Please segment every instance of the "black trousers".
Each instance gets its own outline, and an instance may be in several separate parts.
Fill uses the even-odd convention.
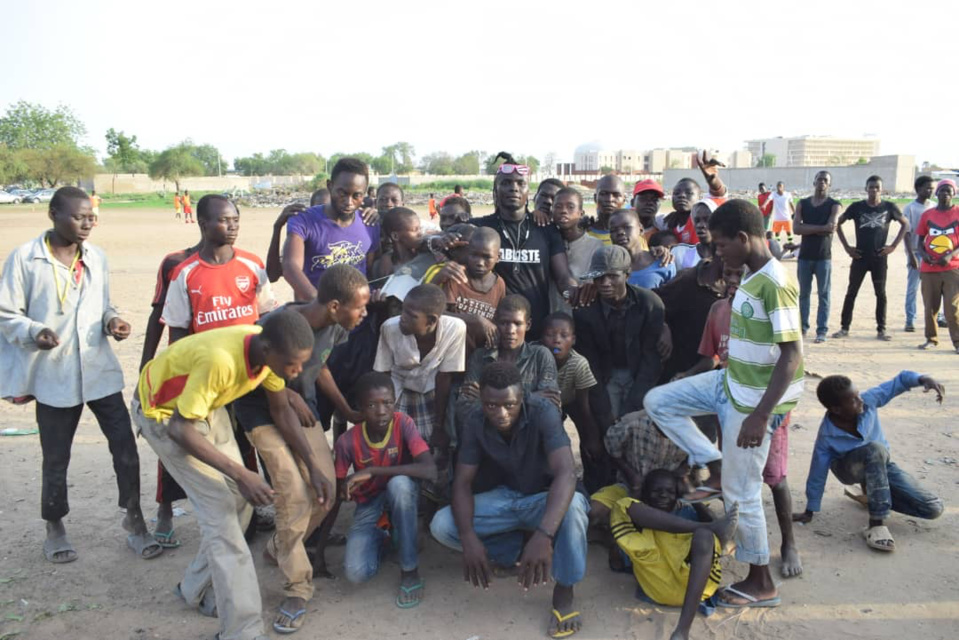
[[[37,402],[36,414],[43,457],[42,470],[41,515],[45,521],[59,520],[69,513],[67,489],[67,475],[73,441],[83,409],[83,405],[63,408],[46,405]],[[140,496],[139,457],[128,411],[121,392],[86,403],[96,418],[102,432],[107,439],[113,462],[119,494],[118,506],[125,509],[139,508]]]
[[[855,301],[866,274],[870,272],[876,299],[876,323],[878,332],[884,332],[886,328],[886,311],[887,301],[886,294],[887,256],[868,256],[857,260],[853,260],[850,267],[849,282],[841,314],[841,328],[848,331],[852,321]]]

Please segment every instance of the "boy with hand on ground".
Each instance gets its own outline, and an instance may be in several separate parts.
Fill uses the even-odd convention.
[[[895,543],[884,521],[892,510],[921,519],[937,519],[944,510],[943,500],[921,486],[915,479],[891,461],[888,444],[879,421],[878,409],[909,389],[922,386],[926,392],[935,391],[937,403],[942,403],[945,391],[943,385],[930,376],[903,370],[897,377],[861,394],[849,378],[841,375],[830,375],[823,379],[817,388],[817,397],[827,411],[820,425],[812,456],[806,489],[807,505],[805,512],[794,514],[793,519],[804,524],[812,521],[814,513],[820,510],[823,491],[830,470],[844,484],[860,483],[864,487],[869,513],[869,525],[862,531],[867,545],[873,549],[889,552],[895,550]]]
[[[679,507],[680,481],[672,471],[657,469],[647,474],[637,498],[635,493],[616,502],[610,515],[610,528],[617,545],[632,564],[632,570],[642,592],[653,601],[662,605],[683,607],[676,628],[670,636],[671,640],[686,640],[700,602],[714,594],[719,587],[722,573],[720,563],[723,548],[732,538],[738,525],[738,505],[733,504],[722,519],[713,520],[707,509],[699,505]]]
[[[355,425],[338,439],[335,446],[337,486],[340,499],[356,502],[354,521],[347,535],[344,569],[347,579],[354,583],[366,582],[377,573],[388,534],[379,524],[386,513],[395,536],[394,540],[399,552],[401,569],[399,592],[395,602],[398,607],[406,609],[416,607],[423,599],[424,585],[418,573],[417,525],[418,479],[436,481],[437,469],[429,449],[409,415],[394,410],[395,395],[391,377],[384,373],[368,372],[361,377],[354,390],[362,422]]]

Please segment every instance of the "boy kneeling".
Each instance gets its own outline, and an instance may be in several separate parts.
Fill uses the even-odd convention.
[[[879,422],[878,409],[909,389],[922,385],[926,391],[935,390],[938,403],[943,401],[944,387],[930,376],[903,370],[897,377],[861,394],[849,378],[841,375],[831,375],[823,379],[817,388],[817,396],[827,411],[821,423],[814,448],[806,487],[807,507],[804,513],[794,515],[793,520],[808,524],[819,509],[829,470],[844,484],[862,483],[869,512],[869,525],[863,531],[867,546],[877,550],[891,552],[896,544],[884,522],[891,510],[922,519],[937,519],[945,509],[941,498],[920,486],[915,479],[890,460],[889,446]]]
[[[353,524],[347,535],[344,566],[347,579],[354,583],[366,582],[377,573],[382,552],[389,535],[378,523],[387,515],[399,553],[401,579],[396,605],[401,608],[413,608],[422,601],[424,584],[418,573],[417,529],[418,525],[418,488],[416,479],[436,481],[437,470],[429,448],[409,416],[394,410],[395,394],[390,374],[370,372],[361,377],[353,390],[363,422],[352,427],[338,439],[335,445],[335,468],[340,498],[357,502]],[[352,466],[354,474],[347,475]]]

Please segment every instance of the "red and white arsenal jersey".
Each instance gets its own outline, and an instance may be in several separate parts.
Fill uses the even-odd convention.
[[[197,253],[184,260],[171,274],[171,282],[161,318],[169,327],[190,328],[191,334],[223,327],[255,323],[263,313],[273,310],[277,305],[262,261],[252,253],[234,248],[234,258],[223,264],[213,264],[203,261]]]

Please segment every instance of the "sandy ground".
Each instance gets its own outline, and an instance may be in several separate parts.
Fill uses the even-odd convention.
[[[895,340],[886,344],[874,340],[874,299],[868,282],[862,289],[851,339],[806,346],[806,370],[812,374],[847,373],[863,388],[884,381],[905,368],[936,374],[950,391],[942,408],[917,390],[902,397],[883,410],[884,427],[897,462],[946,499],[947,511],[939,521],[925,522],[896,515],[887,522],[899,546],[890,556],[867,549],[860,535],[866,514],[842,494],[842,487],[833,477],[828,483],[821,516],[796,531],[806,573],[780,585],[784,604],[775,610],[732,613],[721,610],[708,619],[698,617],[692,629],[695,638],[900,638],[915,634],[927,638],[955,638],[959,622],[959,535],[956,530],[959,493],[959,431],[956,426],[959,358],[945,347],[930,353],[917,351],[922,334],[903,334],[904,258],[900,252],[890,260],[889,325]],[[218,625],[182,605],[170,592],[196,550],[200,537],[188,503],[181,504],[188,514],[175,521],[184,546],[147,563],[134,557],[125,544],[109,453],[90,413],[85,411],[76,440],[70,476],[72,513],[65,520],[81,558],[69,565],[49,565],[40,554],[45,525],[39,516],[41,454],[37,436],[0,438],[0,638],[23,638],[209,639]],[[542,588],[524,594],[511,580],[497,580],[487,593],[464,585],[458,556],[425,539],[421,570],[427,584],[426,599],[420,608],[403,612],[393,605],[399,566],[389,562],[371,583],[357,587],[342,580],[320,581],[301,638],[438,638],[460,640],[543,637],[551,592]],[[104,248],[111,261],[113,300],[134,327],[132,338],[115,346],[126,373],[126,398],[132,393],[157,265],[166,252],[191,245],[199,235],[196,226],[173,223],[172,215],[158,210],[107,210],[91,241]],[[590,546],[588,575],[576,593],[585,624],[579,638],[666,638],[679,614],[637,602],[632,577],[608,572],[602,548]],[[814,395],[816,380],[809,378],[790,433],[791,483],[797,511],[805,506],[804,487],[810,453],[822,412]],[[48,224],[44,211],[6,207],[0,211],[4,231],[0,238],[0,256],[39,234]],[[239,245],[264,256],[276,210],[246,210]],[[282,596],[279,571],[261,562],[262,535],[253,544],[266,613],[274,610]],[[155,489],[155,455],[146,443],[140,442],[143,505],[150,517]],[[832,327],[835,331],[848,275],[848,258],[837,249],[834,270]],[[34,427],[33,408],[1,404],[0,427]],[[769,491],[765,495],[774,568],[778,571],[779,538]],[[341,573],[342,547],[328,553],[334,571]],[[727,580],[742,575],[744,567],[727,559]],[[346,508],[336,527],[343,532],[351,520]],[[289,300],[291,291],[282,283],[277,296]]]

